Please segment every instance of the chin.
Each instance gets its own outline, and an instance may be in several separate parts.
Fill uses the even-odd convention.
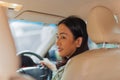
[[[65,57],[64,53],[59,52],[59,56],[61,57]]]

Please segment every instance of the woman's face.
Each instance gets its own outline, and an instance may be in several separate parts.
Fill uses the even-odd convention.
[[[60,24],[58,27],[57,39],[56,44],[58,48],[59,55],[62,57],[68,57],[72,55],[76,50],[77,46],[78,45],[76,39],[75,41],[72,33],[69,29],[68,27],[67,29],[67,26],[63,24]]]

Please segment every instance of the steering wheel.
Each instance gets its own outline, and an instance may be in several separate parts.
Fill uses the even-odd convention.
[[[28,67],[20,68],[17,72],[24,74],[26,74],[30,76],[31,76],[37,80],[51,80],[52,76],[52,71],[47,67],[40,65],[42,64],[37,64],[37,65],[32,67]],[[19,54],[19,56],[22,56],[32,55],[36,57],[40,60],[43,60],[43,58],[37,54],[32,52],[21,52],[23,53]],[[27,54],[28,55],[26,55],[26,54]]]

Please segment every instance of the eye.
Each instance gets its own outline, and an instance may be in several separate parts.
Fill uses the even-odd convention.
[[[66,37],[65,36],[61,36],[61,39],[66,39]]]
[[[59,36],[57,34],[56,39],[59,39]]]

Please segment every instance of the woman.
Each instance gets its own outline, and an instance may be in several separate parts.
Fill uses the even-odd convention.
[[[64,59],[60,62],[59,62],[55,65],[54,65],[47,60],[45,59],[42,63],[47,66],[53,71],[56,71],[55,75],[53,76],[52,80],[60,80],[62,76],[64,70],[64,66],[70,58],[71,58],[87,50],[88,50],[88,46],[87,41],[88,43],[88,37],[86,29],[86,24],[83,20],[79,18],[74,16],[69,16],[71,17],[68,17],[64,19],[58,23],[58,30],[57,37],[56,46],[57,44],[59,55]]]

